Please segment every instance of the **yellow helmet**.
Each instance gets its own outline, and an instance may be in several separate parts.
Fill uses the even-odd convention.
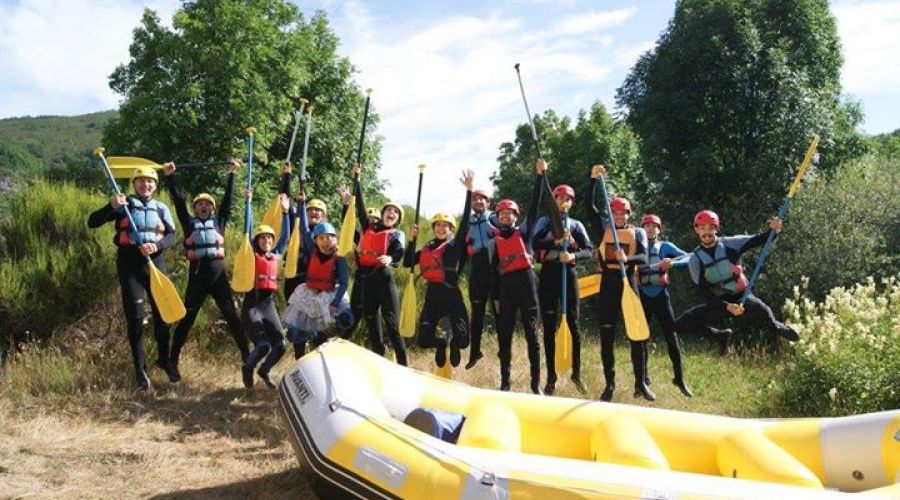
[[[392,201],[388,201],[382,205],[380,212],[383,220],[383,214],[385,209],[389,207],[395,208],[399,213],[397,224],[399,224],[402,220],[404,215],[404,211],[402,207],[397,203]]]
[[[439,222],[443,222],[449,224],[454,231],[456,227],[456,222],[453,217],[445,213],[436,213],[432,218],[431,224],[433,228],[435,224]]]
[[[192,202],[192,206],[196,205],[200,201],[205,201],[211,204],[214,210],[216,207],[216,203],[214,198],[208,193],[201,193],[196,195]]]
[[[381,213],[378,208],[372,207],[366,209],[367,215],[370,218],[376,218],[380,220],[381,218]]]
[[[263,225],[258,226],[254,232],[253,236],[253,240],[256,240],[259,235],[266,234],[270,234],[274,239],[276,235],[275,230],[271,226],[263,224]]]
[[[307,210],[313,208],[321,210],[323,213],[327,213],[327,206],[324,201],[320,199],[315,198],[308,201],[306,206]]]
[[[132,182],[138,178],[150,178],[158,182],[158,175],[155,169],[151,167],[147,166],[139,166],[135,168],[132,177]]]

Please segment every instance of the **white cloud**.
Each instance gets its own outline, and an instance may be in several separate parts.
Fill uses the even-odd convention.
[[[842,72],[843,85],[845,90],[852,93],[871,93],[893,91],[900,87],[900,2],[868,2],[838,5],[832,8],[838,22],[838,27],[845,58],[845,62]]]
[[[558,23],[548,31],[569,35],[580,35],[624,24],[636,14],[638,10],[636,7],[631,7],[614,11],[581,13],[567,18]]]

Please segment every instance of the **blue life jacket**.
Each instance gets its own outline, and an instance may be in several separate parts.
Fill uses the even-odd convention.
[[[167,215],[167,208],[155,199],[151,199],[146,202],[135,196],[127,196],[126,203],[136,225],[136,229],[141,239],[140,242],[133,241],[132,234],[128,217],[122,212],[117,224],[114,242],[121,247],[125,247],[137,244],[150,243],[155,243],[162,239],[167,231],[164,222]]]
[[[720,241],[716,243],[713,258],[702,247],[697,247],[694,252],[702,264],[704,278],[711,287],[714,294],[719,295],[733,295],[742,293],[747,284],[747,280],[742,271],[742,266],[738,263],[733,263],[728,257],[725,245]]]
[[[471,213],[469,221],[470,226],[466,238],[468,255],[474,255],[485,249],[490,249],[490,242],[494,236],[492,231],[493,225],[490,220],[492,213],[486,210],[483,214]]]
[[[640,286],[651,286],[666,287],[668,284],[668,279],[667,272],[659,269],[658,265],[661,261],[660,254],[660,250],[662,242],[658,241],[652,244],[648,250],[648,258],[647,265],[643,265],[639,266]],[[657,269],[651,269],[650,265],[657,265]]]
[[[225,258],[224,237],[217,231],[215,218],[210,217],[205,220],[195,217],[190,220],[190,225],[192,231],[189,237],[185,239],[184,244],[188,260],[193,261],[197,261],[204,258],[213,259],[221,259]]]

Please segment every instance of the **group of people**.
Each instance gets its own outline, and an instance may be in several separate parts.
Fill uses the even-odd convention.
[[[150,301],[158,353],[157,364],[173,383],[180,381],[179,358],[188,334],[207,295],[213,295],[240,353],[243,383],[248,388],[254,385],[254,371],[268,387],[276,387],[268,374],[285,353],[285,328],[296,359],[334,334],[348,338],[363,318],[367,327],[369,349],[383,356],[389,343],[398,364],[408,364],[406,345],[399,331],[400,302],[393,269],[418,265],[428,290],[418,319],[417,344],[433,350],[437,367],[461,365],[463,350],[468,348],[467,370],[483,358],[481,343],[487,307],[492,310],[498,335],[501,390],[509,390],[513,335],[517,316],[521,317],[530,369],[530,388],[533,393],[553,395],[558,381],[555,360],[557,323],[563,315],[571,335],[571,382],[581,394],[589,393],[581,374],[580,302],[575,263],[593,260],[601,280],[595,303],[599,325],[601,358],[605,385],[598,399],[611,401],[616,387],[614,331],[622,315],[622,293],[637,293],[648,323],[655,316],[665,336],[673,371],[673,383],[687,398],[693,394],[683,374],[678,334],[705,334],[716,339],[724,353],[732,332],[709,325],[732,316],[760,320],[789,341],[798,340],[798,332],[778,321],[765,303],[745,290],[748,284],[741,265],[742,254],[765,243],[770,231],[780,232],[781,220],[772,219],[767,230],[752,236],[719,236],[719,216],[708,209],[697,212],[693,224],[700,243],[691,254],[660,238],[663,223],[656,214],[644,214],[637,226],[630,224],[631,202],[622,196],[609,199],[609,215],[595,204],[595,190],[606,170],[601,164],[592,167],[586,199],[591,228],[600,243],[594,247],[585,224],[567,215],[577,198],[573,188],[563,183],[551,190],[561,219],[538,215],[547,168],[545,161],[537,160],[529,209],[523,220],[518,203],[505,198],[493,205],[487,192],[473,187],[474,172],[465,170],[460,180],[466,191],[459,225],[452,215],[437,212],[430,221],[434,237],[418,250],[414,244],[420,230],[415,220],[410,229],[411,242],[398,227],[405,214],[399,203],[387,202],[378,209],[367,208],[360,185],[361,165],[352,166],[353,190],[340,189],[344,212],[355,209],[359,224],[354,237],[355,252],[338,256],[338,233],[328,219],[328,206],[320,199],[308,199],[302,187],[290,204],[291,166],[285,162],[279,196],[281,231],[262,223],[252,233],[254,286],[244,295],[239,315],[225,269],[225,233],[239,160],[232,160],[221,206],[206,192],[193,197],[191,215],[175,177],[176,165],[165,163],[164,171],[184,234],[183,245],[190,266],[184,302],[187,314],[178,324],[170,345],[169,332],[154,302]],[[160,178],[154,168],[138,167],[132,178],[134,195],[117,194],[89,217],[89,227],[116,223],[117,269],[138,388],[152,392],[143,345],[144,301],[151,288],[147,256],[164,272],[163,250],[176,245],[174,220],[168,207],[154,198]],[[686,268],[706,300],[675,318],[667,287],[669,270]],[[647,341],[629,341],[636,397],[655,400],[647,367]],[[281,279],[282,256],[292,231],[300,231],[301,243],[294,277]],[[467,263],[471,315],[466,309],[459,283]],[[539,322],[541,326],[547,376],[541,385]],[[277,294],[282,280],[286,308],[279,316]],[[444,317],[450,322],[447,333],[437,327]],[[131,211],[136,228],[131,228],[124,207]]]

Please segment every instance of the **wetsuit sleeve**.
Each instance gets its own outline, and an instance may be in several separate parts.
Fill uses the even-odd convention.
[[[349,279],[350,275],[349,270],[349,266],[346,258],[341,256],[342,257],[337,257],[335,264],[335,268],[337,280],[337,286],[335,296],[330,305],[338,306],[341,303],[349,285]]]
[[[596,204],[596,190],[598,182],[596,178],[591,178],[588,187],[586,195],[588,215],[594,228],[598,230],[601,237],[605,231],[605,217],[604,219],[603,214]]]
[[[88,220],[88,228],[97,228],[116,219],[116,209],[113,209],[111,205],[108,202],[107,204],[90,214]]]
[[[173,175],[166,176],[166,183],[172,196],[172,200],[176,213],[185,233],[186,239],[189,235],[190,229],[190,215],[187,209],[186,202],[182,192],[176,181],[174,173]]]
[[[369,227],[369,223],[360,183],[358,177],[354,176],[354,194],[356,203],[357,217],[363,232]]]
[[[165,229],[165,233],[163,238],[156,242],[158,252],[171,247],[176,243],[176,239],[174,223],[171,213],[168,207],[160,203],[160,208],[161,216]]]
[[[230,217],[233,203],[233,195],[235,183],[235,174],[230,172],[227,179],[225,191],[220,208],[218,212],[218,217],[220,228],[224,236],[224,230]]]
[[[404,253],[403,266],[411,269],[415,265],[419,263],[420,255],[420,251],[415,250],[413,243],[415,242],[410,241]]]
[[[308,217],[306,207],[306,200],[304,199],[300,204],[297,209],[299,213],[298,214],[300,221],[300,225],[299,229],[301,232],[301,236],[302,236],[309,232]]]
[[[290,215],[289,211],[282,211],[282,228],[288,228],[287,231],[282,230],[279,239],[275,247],[272,251],[272,253],[279,254],[283,253],[288,242],[290,234]]]
[[[279,193],[290,194],[290,183],[291,173],[282,173],[282,180],[280,189]]]
[[[392,260],[391,265],[396,268],[403,258],[404,250],[403,242],[405,238],[405,234],[399,230],[395,230],[391,235],[388,247],[387,254],[391,256]]]
[[[593,247],[587,234],[586,227],[579,221],[573,225],[572,232],[572,236],[578,245],[580,249],[574,253],[576,260],[585,260],[593,257]]]
[[[635,228],[635,235],[636,243],[635,254],[628,258],[625,263],[629,264],[646,265],[647,261],[647,251],[648,243],[646,234],[642,228]]]
[[[769,233],[773,231],[771,228],[746,239],[737,250],[742,254],[747,251],[754,248],[760,247],[764,245],[769,236]],[[775,233],[775,237],[777,238],[777,233]]]
[[[556,248],[555,241],[551,238],[545,238],[549,231],[549,226],[547,217],[542,217],[536,222],[533,236],[532,237],[532,247],[537,250],[551,250]]]
[[[538,206],[540,205],[542,192],[541,189],[543,180],[545,174],[541,175],[536,174],[532,192],[531,200],[527,215],[526,216],[526,222],[524,231],[520,228],[521,234],[527,250],[531,253],[532,249],[531,235],[535,226],[536,226]]]
[[[459,240],[461,249],[465,249],[465,236],[468,234],[471,214],[471,204],[472,192],[467,189],[464,207],[461,217],[460,224],[456,234],[463,236]],[[454,238],[454,247],[456,244],[456,238]]]
[[[672,269],[683,269],[688,267],[688,262],[691,254],[688,254],[677,246],[669,242],[662,242],[660,250],[660,258],[672,258]],[[657,270],[659,267],[659,263],[657,263],[650,265],[650,270]]]

